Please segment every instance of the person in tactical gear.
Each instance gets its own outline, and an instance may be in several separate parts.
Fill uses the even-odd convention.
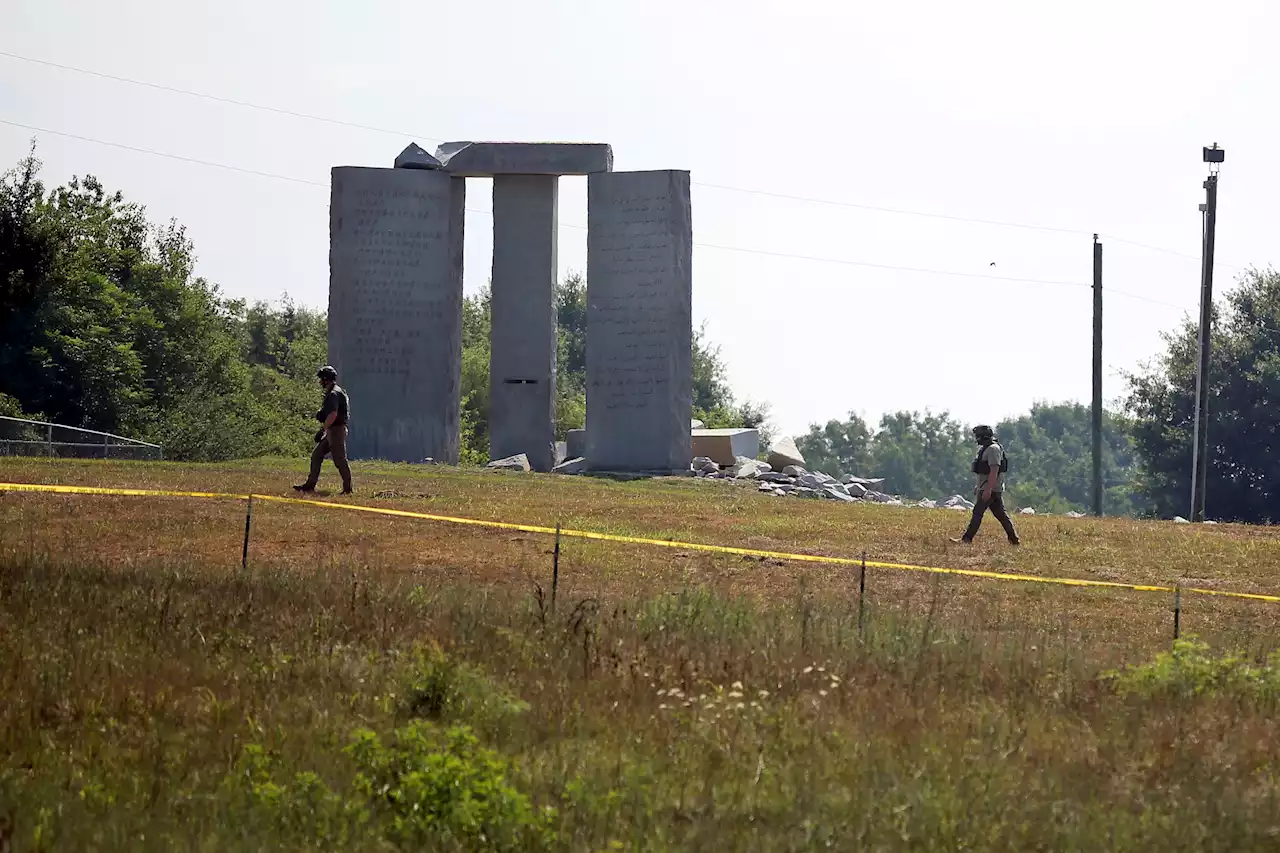
[[[1003,528],[1011,545],[1020,545],[1020,539],[1004,505],[1003,494],[1008,463],[1006,452],[997,441],[993,429],[985,424],[973,428],[973,435],[979,446],[978,454],[972,466],[972,471],[977,477],[977,485],[975,489],[975,504],[969,525],[962,537],[950,540],[958,544],[969,544],[977,534],[985,512],[989,509]]]
[[[322,408],[314,415],[323,425],[315,436],[316,446],[312,454],[309,477],[304,484],[294,486],[295,491],[312,492],[316,488],[325,456],[330,454],[343,482],[342,494],[353,494],[352,477],[346,454],[349,417],[349,398],[347,392],[337,384],[337,371],[331,366],[327,365],[317,370],[317,377],[325,392]]]

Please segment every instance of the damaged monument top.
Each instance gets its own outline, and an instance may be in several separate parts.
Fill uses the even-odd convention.
[[[492,177],[500,175],[532,175],[579,176],[613,171],[613,156],[611,146],[605,143],[533,142],[476,142],[461,141],[445,143],[438,147],[434,159],[440,162],[445,170],[459,177]]]
[[[400,169],[422,169],[439,170],[443,169],[443,164],[425,150],[415,143],[411,143],[395,158],[394,167]]]

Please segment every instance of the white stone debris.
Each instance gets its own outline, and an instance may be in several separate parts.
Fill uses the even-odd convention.
[[[772,442],[769,446],[767,460],[769,465],[775,470],[782,470],[789,466],[805,466],[805,461],[794,440],[790,437],[780,437]]]
[[[492,461],[486,467],[495,470],[508,470],[531,471],[531,466],[527,455],[523,453]]]

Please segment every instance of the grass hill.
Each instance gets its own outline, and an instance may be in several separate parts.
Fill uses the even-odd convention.
[[[1280,841],[1280,779],[1273,773],[1280,691],[1280,604],[1188,594],[1181,597],[1181,642],[1172,646],[1173,596],[872,569],[860,602],[856,568],[564,538],[552,606],[552,537],[307,506],[255,502],[247,570],[241,568],[244,501],[0,492],[0,835],[16,849],[672,850],[1263,849]],[[1025,545],[1012,551],[991,524],[972,549],[948,544],[965,519],[953,512],[771,499],[732,484],[676,479],[630,482],[365,463],[356,467],[358,495],[320,500],[685,541],[926,565],[1248,592],[1280,591],[1280,537],[1264,528],[1035,517],[1018,518]],[[274,460],[206,465],[2,459],[0,481],[289,495],[303,463]]]

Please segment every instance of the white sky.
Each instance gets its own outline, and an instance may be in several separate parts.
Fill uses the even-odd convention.
[[[900,408],[946,410],[969,422],[1018,414],[1034,401],[1090,398],[1091,231],[1104,234],[1106,287],[1197,311],[1203,175],[1200,148],[1216,141],[1228,151],[1220,186],[1216,290],[1226,291],[1242,266],[1276,263],[1275,204],[1280,195],[1280,61],[1274,52],[1280,5],[1257,2],[822,2],[554,0],[457,3],[115,0],[2,0],[0,51],[257,104],[406,132],[377,133],[169,93],[0,56],[0,120],[299,179],[319,186],[232,172],[0,124],[0,169],[16,163],[35,134],[49,184],[90,172],[147,207],[154,220],[181,220],[197,245],[200,272],[234,296],[327,304],[328,173],[332,165],[388,165],[408,141],[491,139],[603,141],[613,144],[616,169],[689,168],[695,188],[694,316],[721,347],[738,397],[768,400],[785,432],[855,411],[871,419]],[[1118,373],[1159,351],[1158,333],[1182,317],[1181,309],[1111,294],[1106,302],[1106,398],[1114,401],[1125,389]],[[585,221],[585,180],[562,180],[560,266],[585,273]],[[472,293],[490,273],[491,218],[474,211],[467,218],[466,287]],[[920,217],[730,191],[709,184],[880,207],[1077,230],[1069,234]],[[1079,283],[1065,286],[888,270],[848,262]],[[488,210],[489,185],[471,181],[467,207]],[[1107,235],[1179,251],[1183,257],[1118,242]]]

